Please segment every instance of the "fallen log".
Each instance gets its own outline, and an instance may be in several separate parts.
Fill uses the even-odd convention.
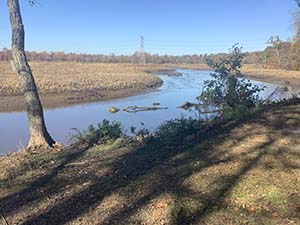
[[[186,102],[185,103],[177,107],[177,108],[188,109],[193,107],[197,107],[203,105],[203,104],[196,103]]]
[[[123,111],[131,113],[143,111],[153,111],[165,109],[169,109],[166,107],[158,107],[154,106],[148,107],[132,106],[128,106],[130,107],[127,107],[121,110]]]

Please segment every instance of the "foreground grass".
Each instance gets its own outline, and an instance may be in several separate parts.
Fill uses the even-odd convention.
[[[61,152],[31,155],[17,154],[1,158],[0,163],[0,212],[9,224],[127,224],[275,224],[300,224],[300,105],[277,105],[243,122],[223,124],[216,127],[208,127],[205,132],[178,140],[168,141],[169,145],[164,141],[155,139],[146,143],[129,143],[121,139],[109,144],[88,148],[81,146],[74,146]]]

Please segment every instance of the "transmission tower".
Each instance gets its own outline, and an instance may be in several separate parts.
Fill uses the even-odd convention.
[[[146,61],[144,47],[144,39],[143,35],[141,35],[140,40],[140,47],[139,62],[141,64],[146,64]]]

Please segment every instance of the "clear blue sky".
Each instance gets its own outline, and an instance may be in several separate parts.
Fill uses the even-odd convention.
[[[44,51],[59,51],[83,53],[101,53],[130,54],[139,49],[139,38],[142,33],[145,39],[145,48],[147,52],[163,54],[194,54],[220,52],[224,52],[233,44],[237,42],[243,46],[245,51],[262,50],[266,45],[266,40],[272,35],[279,35],[283,39],[287,39],[291,34],[292,14],[296,9],[296,3],[292,0],[85,0],[38,0],[40,4],[30,7],[27,0],[20,0],[22,13],[26,31],[26,50]],[[10,31],[6,0],[2,0],[0,4],[0,49],[10,46]]]

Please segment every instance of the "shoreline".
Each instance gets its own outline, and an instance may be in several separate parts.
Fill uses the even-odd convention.
[[[276,85],[285,86],[289,87],[293,92],[299,92],[300,88],[300,83],[296,83],[300,81],[295,81],[287,79],[282,79],[274,77],[266,77],[259,75],[249,74],[245,73],[244,76],[246,79],[250,79],[254,80],[268,83]]]
[[[265,68],[255,67],[255,65],[249,64],[245,64],[242,69],[241,71],[242,73],[246,79],[250,79],[258,81],[270,83],[276,85],[285,85],[291,88],[293,92],[299,92],[300,88],[300,71],[287,70],[277,69],[269,69]],[[178,65],[176,68],[195,70],[212,70],[212,69],[205,65],[199,64],[200,65],[195,64],[191,64],[191,65],[186,64],[184,65]]]
[[[107,101],[115,99],[120,99],[139,95],[144,94],[155,91],[163,85],[163,81],[159,78],[159,82],[155,82],[149,85],[148,83],[145,87],[134,87],[122,88],[114,90],[109,89],[97,90],[83,90],[75,92],[57,94],[53,93],[43,94],[45,93],[40,94],[40,98],[44,109],[53,109],[63,107],[67,107],[87,103],[85,104],[96,102]],[[1,96],[0,94],[0,113],[23,112],[25,111],[24,104],[24,99],[23,95],[13,95]],[[164,68],[144,70],[152,76],[158,75],[169,76],[182,76],[182,73],[178,72],[173,68]]]
[[[154,75],[170,76],[172,76],[179,77],[183,75],[182,73],[177,71],[177,69],[169,68],[171,69],[167,69],[163,68],[165,69],[161,69],[149,71],[149,73],[150,73]]]
[[[51,108],[67,106],[87,102],[91,102],[102,101],[136,95],[154,90],[162,85],[162,80],[157,76],[150,74],[152,70],[161,69],[161,66],[151,66],[124,64],[106,64],[67,62],[36,62],[32,61],[30,65],[34,74],[40,97],[44,108]],[[24,102],[20,84],[18,77],[12,70],[9,62],[0,62],[1,71],[0,82],[0,112],[25,111]]]
[[[116,90],[84,90],[76,92],[71,93],[59,94],[41,94],[40,96],[42,104],[44,109],[53,109],[63,107],[67,107],[87,103],[85,104],[96,102],[113,100],[114,99],[119,99],[148,93],[156,90],[163,85],[163,81],[154,84],[150,87],[144,88],[140,87],[134,88],[124,88]],[[25,111],[24,102],[24,97],[21,95],[14,95],[10,96],[0,96],[0,113],[23,112]]]
[[[88,89],[62,93],[41,93],[40,96],[44,109],[52,109],[62,107],[67,107],[79,104],[97,102],[129,97],[151,92],[162,86],[163,82],[161,79],[157,80],[153,79],[150,83],[150,80],[147,84],[130,87],[126,87],[117,89],[101,88],[103,89]],[[284,85],[290,87],[293,93],[297,93],[300,88],[300,78],[292,74],[292,76],[288,73],[296,73],[298,72],[293,72],[281,70],[277,70],[257,69],[246,67],[243,72],[245,78],[270,83],[276,85]],[[210,69],[204,65],[166,65],[154,68],[149,65],[150,68],[144,67],[143,71],[153,76],[157,75],[174,76],[182,76],[181,72],[176,71],[176,69],[206,70]],[[0,113],[19,112],[25,111],[24,106],[24,99],[23,95],[7,95],[1,96],[0,94]]]

